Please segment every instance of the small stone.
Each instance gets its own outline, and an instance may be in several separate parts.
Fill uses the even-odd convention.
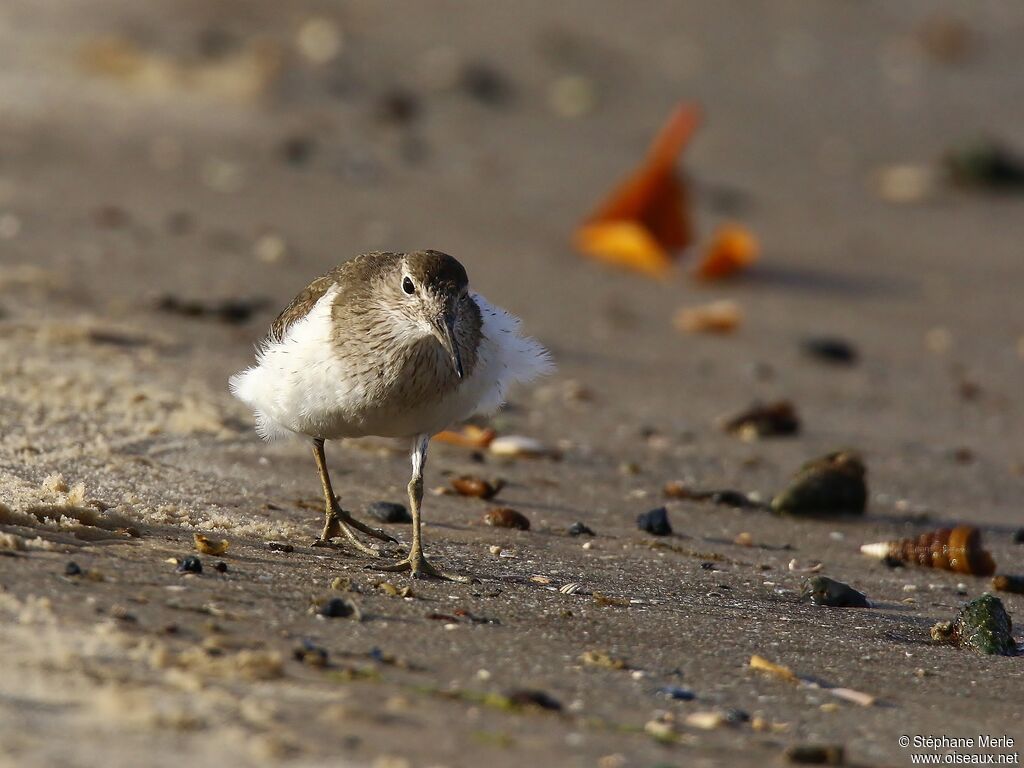
[[[483,520],[485,524],[495,527],[508,528],[512,528],[525,531],[530,529],[530,521],[525,515],[513,509],[504,507],[490,509],[484,516]]]
[[[734,545],[749,547],[753,546],[753,536],[748,532],[744,531],[739,533],[734,539]]]
[[[288,543],[273,541],[267,542],[267,548],[272,551],[290,553],[294,551],[294,546]]]
[[[710,495],[709,500],[716,505],[726,506],[734,508],[742,509],[754,507],[758,505],[751,501],[748,495],[738,491],[728,489],[715,491]]]
[[[1012,634],[1012,621],[1001,600],[990,594],[986,594],[964,605],[953,622],[939,623],[932,627],[931,636],[934,642],[948,642],[960,647],[967,647],[984,654],[1011,656],[1017,655],[1017,645]]]
[[[806,463],[794,477],[789,487],[774,497],[770,506],[777,512],[801,516],[822,516],[848,514],[863,514],[867,503],[866,469],[858,454],[842,450]]]
[[[228,572],[228,565],[223,561],[218,561],[213,567],[215,571],[222,574]]]
[[[544,691],[531,689],[515,689],[505,695],[510,705],[514,707],[534,707],[551,711],[562,711],[562,704]]]
[[[666,536],[672,534],[672,529],[668,517],[667,509],[663,506],[641,514],[637,518],[637,526],[641,530],[656,536]]]
[[[800,430],[800,421],[794,406],[790,401],[781,400],[769,404],[755,403],[749,408],[724,422],[723,427],[725,431],[735,435],[748,442],[764,437],[789,436],[798,434]]]
[[[197,556],[189,555],[180,560],[176,568],[176,572],[184,574],[202,574],[202,565],[201,561]]]
[[[66,565],[64,571],[64,575],[70,577],[78,576],[82,575],[83,571],[77,563],[73,561],[69,561]]]
[[[253,253],[256,259],[265,264],[275,264],[280,262],[285,256],[287,249],[285,241],[280,235],[272,233],[266,233],[259,237],[256,241],[253,247]]]
[[[696,694],[689,690],[678,686],[670,686],[659,687],[656,692],[657,694],[673,700],[686,701],[690,701],[696,699]]]
[[[597,90],[593,81],[589,78],[577,75],[565,75],[554,79],[548,89],[548,102],[552,111],[560,117],[570,119],[582,117],[593,111],[597,103]]]
[[[594,531],[582,522],[577,521],[567,528],[567,534],[574,537],[583,536],[593,536],[595,535]]]
[[[412,522],[411,515],[404,505],[397,503],[385,501],[375,501],[368,505],[367,512],[370,516],[385,524],[408,524]]]
[[[491,65],[481,62],[469,62],[463,68],[460,79],[460,83],[462,90],[475,100],[483,104],[494,107],[501,106],[508,102],[512,95],[512,86],[502,73]]]
[[[384,122],[402,126],[410,124],[417,119],[421,111],[421,104],[419,99],[413,92],[400,88],[393,88],[382,96],[377,107],[377,112],[380,120]]]
[[[815,605],[835,607],[849,607],[870,608],[871,605],[866,596],[848,585],[824,576],[816,576],[806,581],[802,593],[802,599],[808,599]]]
[[[499,555],[502,553],[503,549],[500,545],[489,545],[488,549],[491,555]]]
[[[343,39],[341,31],[332,19],[321,17],[311,17],[303,22],[298,31],[296,41],[300,53],[309,61],[314,64],[321,65],[328,63],[338,56],[343,46]]]
[[[801,346],[806,355],[823,362],[836,365],[852,365],[856,363],[859,356],[857,350],[849,341],[836,337],[812,337],[803,341]]]
[[[1015,531],[1013,535],[1013,543],[1018,544],[1024,544],[1024,528],[1020,528]]]
[[[799,744],[788,747],[785,753],[786,758],[789,762],[799,764],[836,765],[843,765],[845,761],[845,755],[844,748],[840,745],[826,745]]]
[[[279,148],[282,157],[289,165],[296,166],[302,166],[307,164],[312,157],[316,146],[312,138],[300,135],[294,135],[288,137],[283,140]]]
[[[344,618],[352,616],[359,619],[359,612],[354,602],[348,599],[339,597],[332,597],[323,602],[315,611],[317,615],[327,618]]]

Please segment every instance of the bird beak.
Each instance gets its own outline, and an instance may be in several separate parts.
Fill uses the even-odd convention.
[[[432,326],[433,334],[437,339],[450,357],[457,376],[461,380],[464,375],[462,363],[455,337],[454,325],[455,321],[455,312],[445,312],[434,319]]]

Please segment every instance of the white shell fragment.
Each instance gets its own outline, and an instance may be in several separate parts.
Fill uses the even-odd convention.
[[[559,588],[560,593],[569,595],[576,594],[581,590],[582,586],[581,584],[575,582],[571,582],[566,584]]]
[[[538,440],[523,435],[507,435],[494,438],[489,445],[489,451],[498,456],[525,458],[538,458],[552,455],[553,451]]]

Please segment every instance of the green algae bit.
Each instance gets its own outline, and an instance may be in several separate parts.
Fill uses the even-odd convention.
[[[937,623],[930,632],[933,641],[953,644],[960,647],[968,647],[980,653],[997,655],[1012,656],[1017,654],[1017,646],[1012,635],[1012,622],[1000,599],[988,593],[970,602],[961,609],[954,621]]]
[[[825,516],[855,514],[863,514],[867,504],[866,470],[861,458],[855,452],[839,451],[806,463],[797,473],[789,486],[774,497],[771,504],[773,510],[779,513],[800,516]]]

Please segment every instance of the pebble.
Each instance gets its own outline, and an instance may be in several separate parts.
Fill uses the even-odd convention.
[[[272,551],[276,551],[290,553],[294,551],[293,545],[286,543],[274,541],[267,542],[267,548]]]
[[[511,705],[515,707],[525,707],[529,706],[551,711],[562,711],[562,704],[544,691],[531,689],[516,689],[507,693],[506,697]]]
[[[202,565],[201,560],[196,556],[190,555],[181,559],[176,568],[176,572],[184,574],[202,574]]]
[[[690,701],[696,699],[696,694],[688,689],[676,686],[664,686],[656,690],[657,694],[673,700]]]
[[[498,456],[528,458],[538,458],[552,455],[552,451],[540,441],[529,437],[518,435],[505,435],[494,438],[490,443],[488,449],[491,453]]]
[[[594,531],[582,522],[577,521],[570,526],[567,530],[568,535],[575,537],[583,535],[588,536],[593,536],[595,535]]]
[[[784,755],[790,763],[805,764],[830,765],[843,765],[845,761],[845,755],[844,748],[840,745],[829,745],[798,744],[788,747]]]
[[[1018,544],[1024,544],[1024,528],[1020,528],[1015,531],[1013,537],[1013,543]]]
[[[64,571],[64,575],[69,577],[74,576],[79,576],[83,573],[81,568],[77,563],[73,561],[69,561],[66,565]]]
[[[502,73],[491,65],[481,62],[469,62],[462,69],[460,83],[462,90],[475,100],[485,105],[494,107],[501,106],[508,102],[512,95],[512,86]]]
[[[870,608],[871,605],[865,595],[846,584],[823,576],[817,576],[810,579],[805,583],[802,595],[802,599],[809,599],[812,604],[821,606]]]
[[[327,618],[342,618],[354,616],[359,619],[359,612],[356,606],[352,601],[345,598],[337,597],[332,597],[320,605],[316,611],[317,615]]]
[[[495,527],[510,528],[525,531],[530,529],[530,521],[525,515],[513,509],[506,507],[498,507],[490,510],[483,516],[483,522],[487,525]]]
[[[656,536],[664,536],[672,534],[672,529],[668,518],[667,509],[663,506],[641,514],[637,516],[637,526],[641,530]]]
[[[842,338],[825,336],[805,339],[801,345],[805,354],[822,362],[838,365],[851,365],[857,362],[859,355],[856,348],[849,342]]]
[[[409,524],[413,522],[410,513],[404,505],[397,503],[385,501],[375,501],[368,505],[367,512],[369,515],[382,523],[389,524]]]
[[[297,46],[302,56],[312,63],[319,65],[325,64],[336,58],[343,48],[343,39],[341,31],[332,20],[322,17],[311,17],[303,22],[298,31],[296,40]]]
[[[293,658],[309,666],[320,668],[328,666],[328,654],[327,650],[314,644],[309,640],[305,638],[300,646],[296,647],[293,651]]]

